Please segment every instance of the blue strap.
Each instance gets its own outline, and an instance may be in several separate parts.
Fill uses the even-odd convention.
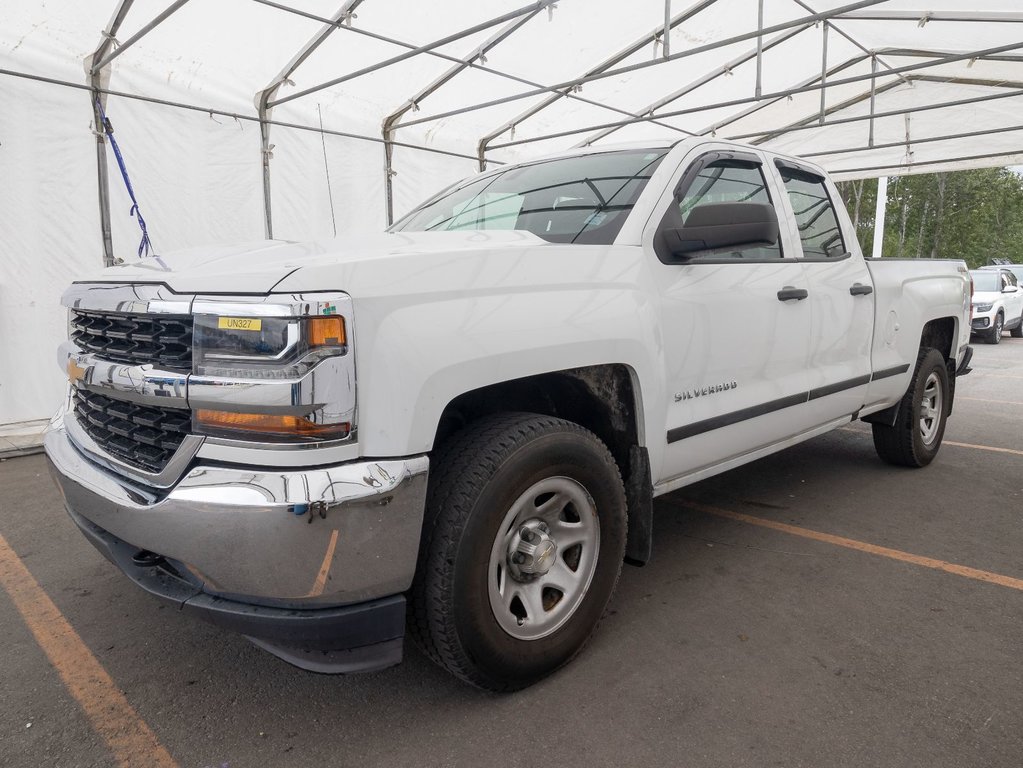
[[[128,193],[133,204],[128,213],[137,219],[142,235],[138,250],[138,257],[142,258],[144,253],[148,257],[152,248],[145,221],[140,211],[138,202],[128,175],[123,157],[113,133],[112,125],[106,115],[99,98],[96,98],[96,105],[102,121],[104,132],[108,138],[114,153]]]

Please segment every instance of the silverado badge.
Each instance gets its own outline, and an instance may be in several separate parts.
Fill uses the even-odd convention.
[[[687,390],[675,393],[674,398],[675,402],[679,402],[730,390],[737,388],[737,381],[734,379],[726,382],[699,388]]]

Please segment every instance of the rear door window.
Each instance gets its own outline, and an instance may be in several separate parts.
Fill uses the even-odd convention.
[[[823,179],[810,173],[783,166],[779,168],[796,220],[804,258],[813,259],[831,259],[846,256],[847,252],[834,206]]]

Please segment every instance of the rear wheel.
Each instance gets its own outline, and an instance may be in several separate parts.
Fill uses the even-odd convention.
[[[626,501],[618,468],[605,445],[596,436],[576,424],[552,417],[529,414],[502,414],[471,424],[447,443],[435,457],[428,497],[427,519],[410,608],[409,633],[432,659],[463,680],[488,690],[507,691],[527,687],[569,661],[582,649],[604,613],[620,573],[626,538]]]
[[[887,462],[901,466],[922,467],[930,463],[937,454],[943,437],[950,401],[950,386],[948,370],[944,356],[933,348],[920,349],[915,370],[908,389],[901,401],[896,422],[893,426],[872,424],[875,448],[880,458]]]
[[[988,344],[998,344],[1000,343],[1004,327],[1004,316],[1000,311],[993,321],[993,325],[988,333],[987,340]]]
[[[1014,338],[1023,338],[1023,317],[1020,318],[1020,323],[1013,328],[1010,332],[1010,335]]]

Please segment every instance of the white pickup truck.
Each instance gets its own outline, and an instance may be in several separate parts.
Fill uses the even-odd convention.
[[[877,452],[890,463],[923,467],[936,455],[952,405],[955,378],[970,360],[970,281],[962,261],[865,261],[834,185],[817,166],[750,147],[696,138],[677,142],[591,149],[483,173],[442,191],[380,236],[301,244],[274,242],[182,252],[110,268],[66,291],[70,336],[58,353],[70,390],[44,441],[71,518],[104,554],[147,591],[235,631],[297,666],[327,673],[377,669],[400,661],[406,628],[429,656],[466,681],[495,691],[525,687],[566,663],[584,646],[609,602],[624,560],[641,564],[650,556],[653,498],[860,419],[872,422]]]

